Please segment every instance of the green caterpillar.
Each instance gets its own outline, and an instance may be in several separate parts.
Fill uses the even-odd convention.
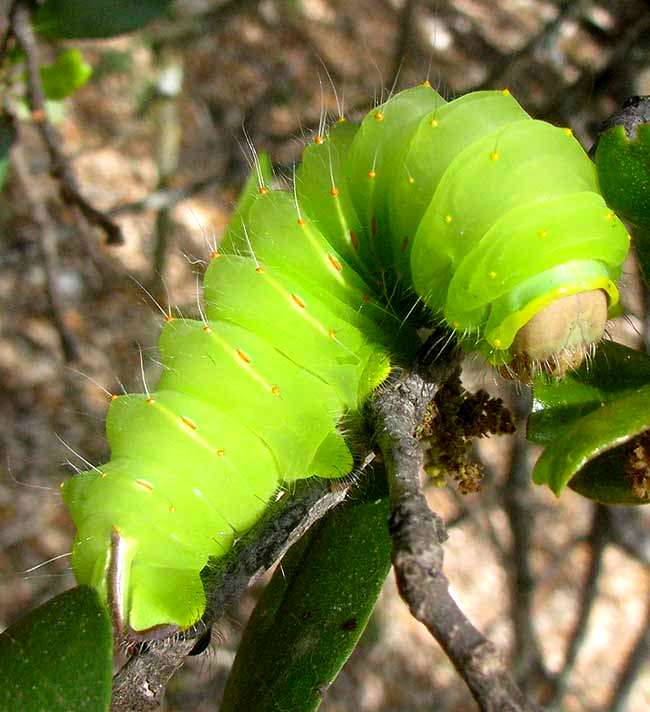
[[[261,178],[250,178],[231,224],[205,275],[203,312],[200,319],[168,319],[159,343],[165,369],[155,392],[115,397],[106,419],[112,459],[106,464],[77,475],[63,485],[63,496],[77,528],[72,560],[78,582],[93,584],[108,601],[118,630],[149,637],[192,626],[204,611],[205,597],[199,573],[210,557],[226,553],[234,538],[253,524],[278,488],[304,477],[339,478],[351,472],[354,460],[341,429],[342,418],[349,424],[394,365],[408,365],[416,349],[423,310],[412,309],[417,301],[425,303],[428,323],[444,321],[469,349],[481,352],[488,362],[525,378],[537,369],[560,374],[580,361],[602,334],[607,316],[618,304],[617,280],[629,243],[627,232],[599,195],[594,168],[570,131],[531,119],[507,91],[473,93],[448,103],[426,83],[400,93],[369,113],[359,126],[341,120],[306,149],[291,191],[270,190]]]

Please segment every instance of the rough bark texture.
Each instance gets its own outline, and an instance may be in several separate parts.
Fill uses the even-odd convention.
[[[450,595],[448,581],[443,572],[443,543],[447,537],[443,520],[429,509],[420,486],[422,455],[419,444],[413,436],[427,406],[439,388],[457,368],[457,354],[440,358],[421,374],[413,373],[401,376],[391,387],[383,390],[373,401],[372,410],[378,443],[383,455],[390,488],[391,513],[390,526],[393,543],[392,557],[398,588],[414,617],[425,625],[444,650],[468,686],[483,712],[539,712],[540,708],[524,695],[511,678],[496,647],[471,624]]]

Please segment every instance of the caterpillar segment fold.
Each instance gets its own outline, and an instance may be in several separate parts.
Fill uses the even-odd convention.
[[[527,381],[536,371],[562,375],[590,354],[620,301],[616,284],[630,242],[626,230],[600,197],[594,167],[570,131],[531,118],[507,91],[481,91],[447,102],[426,83],[400,93],[369,112],[360,125],[338,121],[306,148],[291,191],[271,190],[269,161],[262,156],[245,186],[231,222],[206,271],[200,319],[167,318],[159,342],[164,371],[154,392],[115,397],[106,418],[111,461],[70,478],[62,491],[77,529],[72,561],[78,581],[95,585],[110,606],[117,629],[131,639],[150,639],[192,626],[202,615],[206,601],[199,574],[210,558],[222,556],[240,535],[256,522],[276,490],[304,477],[339,478],[351,473],[355,460],[343,432],[353,431],[361,409],[395,364],[407,368],[418,349],[417,328],[444,322],[469,351],[476,351],[506,375]]]

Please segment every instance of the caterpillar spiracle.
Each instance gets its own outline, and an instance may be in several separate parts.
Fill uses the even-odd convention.
[[[594,167],[571,132],[531,118],[506,90],[473,92],[448,103],[426,83],[399,93],[368,113],[359,126],[341,120],[306,148],[291,191],[275,190],[251,177],[229,228],[204,277],[204,306],[200,319],[170,318],[163,328],[158,349],[165,367],[155,392],[114,397],[106,419],[111,461],[70,478],[63,486],[63,496],[77,528],[72,561],[77,581],[95,586],[110,605],[118,629],[146,635],[188,628],[200,618],[206,604],[200,574],[209,557],[223,555],[238,535],[254,523],[278,488],[305,477],[337,478],[352,472],[353,458],[341,430],[342,417],[356,414],[395,365],[407,365],[418,342],[414,313],[427,314],[430,323],[444,322],[470,351],[479,351],[488,362],[526,379],[535,370],[561,374],[578,364],[602,335],[608,315],[620,300],[615,284],[628,248],[628,233],[600,196]],[[420,301],[427,309],[412,309]]]

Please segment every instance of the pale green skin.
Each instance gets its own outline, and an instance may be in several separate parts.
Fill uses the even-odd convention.
[[[352,472],[354,459],[339,428],[343,415],[357,412],[388,374],[392,363],[407,363],[418,343],[412,327],[391,310],[390,290],[396,288],[426,302],[434,316],[466,336],[467,347],[480,350],[492,364],[506,362],[515,332],[556,295],[603,288],[613,309],[619,299],[615,285],[629,243],[625,228],[607,209],[597,192],[594,168],[576,141],[563,130],[530,119],[506,92],[479,92],[449,103],[425,85],[402,92],[368,114],[358,129],[350,123],[335,123],[325,140],[308,146],[296,176],[296,194],[258,189],[257,178],[249,180],[227,233],[206,274],[204,284],[205,320],[174,319],[165,325],[160,342],[161,359],[166,368],[154,393],[117,397],[109,409],[107,429],[112,459],[104,466],[79,474],[63,485],[63,497],[78,528],[72,560],[78,582],[94,584],[109,603],[119,632],[145,637],[193,625],[202,615],[206,601],[199,574],[210,556],[221,556],[257,519],[276,490],[304,477],[338,478]]]

